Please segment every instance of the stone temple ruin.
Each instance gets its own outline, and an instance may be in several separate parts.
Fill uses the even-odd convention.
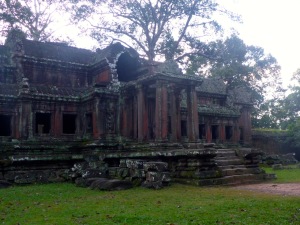
[[[265,179],[266,175],[258,166],[257,153],[249,148],[241,147],[251,145],[251,125],[250,112],[252,105],[247,93],[237,89],[229,93],[222,81],[183,74],[174,62],[157,63],[149,66],[146,61],[140,58],[136,51],[116,43],[95,52],[68,46],[61,43],[46,43],[29,40],[20,32],[14,31],[9,34],[4,45],[0,45],[0,180],[17,183],[51,182],[76,179],[79,183],[94,177],[117,178],[148,186],[166,184],[171,181],[199,185],[230,184],[259,181]]]

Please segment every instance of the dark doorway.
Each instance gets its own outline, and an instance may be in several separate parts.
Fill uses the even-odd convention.
[[[238,129],[240,130],[240,141],[243,142],[244,140],[244,132],[243,128]]]
[[[187,137],[187,121],[185,120],[181,120],[181,136],[183,137]]]
[[[148,101],[148,133],[149,137],[147,137],[151,140],[155,139],[155,99],[149,98]]]
[[[205,124],[199,124],[199,139],[205,139],[206,137],[206,135]]]
[[[85,115],[86,119],[86,133],[92,133],[93,131],[93,124],[92,115],[93,114],[89,113]]]
[[[140,64],[137,58],[133,58],[128,52],[124,52],[126,53],[121,54],[116,64],[117,68],[118,80],[122,82],[127,82],[133,80],[135,80],[137,76],[137,70],[140,66]]]
[[[0,136],[11,136],[11,116],[7,115],[0,115]]]
[[[211,126],[212,132],[212,140],[217,140],[219,137],[219,126],[217,125],[213,125]]]
[[[225,129],[226,140],[231,140],[233,135],[233,127],[231,126],[226,126]]]
[[[40,135],[41,134],[46,134],[50,133],[51,125],[51,114],[49,113],[36,113],[35,122],[36,120],[35,127],[35,132]]]
[[[76,115],[72,114],[63,114],[63,133],[66,134],[75,134],[76,130]]]

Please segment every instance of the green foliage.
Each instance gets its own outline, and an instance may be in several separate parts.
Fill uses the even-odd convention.
[[[255,127],[277,127],[283,129],[287,129],[290,125],[290,133],[297,130],[295,130],[296,122],[299,117],[300,107],[300,88],[299,84],[300,82],[299,78],[300,70],[297,70],[294,74],[292,78],[294,85],[290,86],[290,93],[286,96],[278,95],[273,96],[273,98],[267,101],[260,105],[260,110],[253,121]],[[281,92],[278,91],[277,94]]]
[[[203,35],[211,34],[215,35],[217,31],[221,31],[220,26],[214,19],[214,14],[222,14],[234,20],[239,20],[238,16],[227,10],[220,7],[216,1],[208,0],[180,0],[176,1],[164,0],[143,0],[139,1],[135,0],[84,0],[80,1],[76,0],[71,0],[73,12],[73,21],[77,22],[83,26],[91,28],[91,33],[92,37],[98,40],[101,44],[106,45],[114,41],[119,41],[127,44],[136,49],[152,63],[156,57],[163,57],[173,60],[184,57],[195,49],[190,47],[188,39],[193,39],[198,40]],[[185,48],[185,52],[181,51]]]
[[[58,11],[62,9],[61,6],[62,0],[2,0],[0,3],[0,23],[2,27],[0,35],[5,36],[13,29],[19,29],[26,33],[27,37],[31,39],[39,41],[56,40],[53,35],[56,29],[50,28],[54,21],[55,15]]]
[[[287,142],[291,147],[300,148],[300,118],[298,118],[295,122],[290,124],[288,128],[288,137]]]
[[[268,136],[272,136],[277,135],[275,136],[287,135],[287,131],[285,130],[276,129],[275,127],[275,129],[269,128],[255,128],[257,129],[252,129],[252,130],[254,133],[263,135]]]
[[[242,87],[247,90],[247,92],[251,93],[253,101],[257,102],[257,107],[263,101],[264,95],[272,89],[280,92],[281,81],[279,77],[280,68],[275,58],[270,55],[265,54],[263,49],[259,47],[246,45],[238,36],[234,35],[223,41],[221,40],[209,43],[203,55],[209,55],[212,57],[204,57],[201,55],[191,58],[188,73],[195,73],[204,74],[208,77],[213,77],[222,79],[227,85],[228,90],[232,90],[238,87]]]
[[[299,224],[300,220],[300,216],[299,205],[300,201],[299,197],[276,196],[272,195],[255,193],[247,191],[239,191],[226,187],[203,188],[191,186],[175,185],[157,191],[140,188],[135,188],[130,190],[113,192],[97,191],[76,187],[72,184],[49,184],[43,185],[21,186],[0,190],[0,218],[2,223],[7,224],[58,224],[147,224],[248,224],[281,224]]]

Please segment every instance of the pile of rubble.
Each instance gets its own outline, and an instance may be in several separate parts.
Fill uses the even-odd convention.
[[[107,164],[102,161],[86,162],[78,163],[70,170],[69,175],[76,184],[77,186],[86,187],[91,187],[92,189],[107,190],[114,190],[127,189],[131,187],[140,185],[144,187],[149,188],[158,189],[168,185],[171,180],[170,175],[168,171],[168,167],[167,163],[163,162],[139,160],[133,159],[121,159],[119,167],[108,167]]]

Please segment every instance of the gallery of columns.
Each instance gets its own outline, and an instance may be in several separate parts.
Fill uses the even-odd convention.
[[[182,136],[186,136],[189,141],[195,141],[199,138],[198,117],[198,112],[197,95],[194,87],[201,81],[197,80],[191,80],[168,76],[160,74],[161,75],[152,76],[133,84],[129,84],[123,89],[124,97],[123,95],[124,100],[121,109],[121,133],[124,137],[136,139],[140,141],[150,140],[163,141],[169,140],[175,142],[182,140]],[[187,96],[186,101],[187,106],[186,115],[183,115],[181,109],[182,91],[185,90]]]

